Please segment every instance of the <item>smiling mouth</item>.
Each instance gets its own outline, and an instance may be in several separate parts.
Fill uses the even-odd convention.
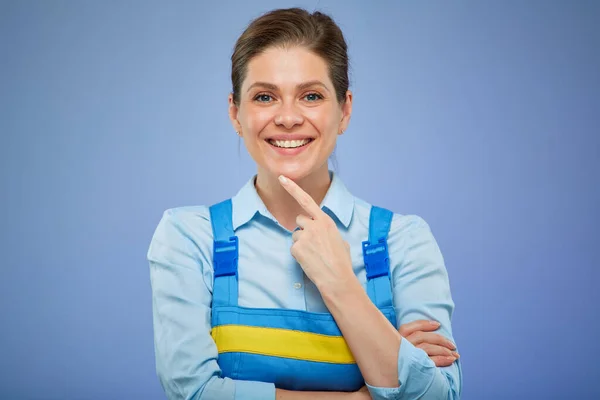
[[[314,140],[315,139],[309,138],[308,139],[298,140],[278,140],[268,139],[267,142],[272,145],[279,148],[289,149],[293,149],[305,146]]]

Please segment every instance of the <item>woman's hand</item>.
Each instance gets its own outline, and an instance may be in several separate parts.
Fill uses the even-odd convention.
[[[445,367],[449,366],[460,357],[458,353],[454,351],[457,347],[442,335],[431,332],[438,329],[440,325],[437,321],[418,320],[400,326],[399,329],[400,334],[415,346],[424,350],[434,362],[437,367]],[[353,393],[352,400],[367,400],[371,399],[370,395],[366,386],[364,386],[358,391]]]
[[[416,347],[425,351],[434,362],[437,367],[445,367],[449,366],[457,360],[461,356],[455,351],[456,347],[452,342],[441,335],[432,332],[440,327],[439,323],[435,321],[418,320],[400,326],[399,333]]]
[[[288,178],[280,177],[281,184],[306,212],[308,215],[299,215],[295,221],[300,229],[295,231],[292,236],[294,243],[291,248],[291,253],[301,266],[306,274],[321,292],[325,288],[332,288],[341,286],[350,279],[356,279],[353,270],[348,244],[343,240],[335,223],[315,202],[315,201],[294,182]]]

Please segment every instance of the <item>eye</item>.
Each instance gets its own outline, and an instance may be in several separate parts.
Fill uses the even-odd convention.
[[[267,103],[271,101],[272,101],[272,96],[268,94],[264,93],[260,93],[254,97],[254,100],[263,103]]]
[[[324,97],[315,92],[313,92],[305,95],[304,98],[305,99],[310,102],[314,102],[323,98]]]

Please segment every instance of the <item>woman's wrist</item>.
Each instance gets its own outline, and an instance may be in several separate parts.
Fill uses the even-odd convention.
[[[344,303],[349,299],[355,299],[357,295],[366,294],[360,282],[356,276],[352,274],[342,279],[337,280],[328,284],[323,284],[323,283],[316,285],[320,293],[323,300],[329,309],[339,303]]]
[[[363,386],[361,389],[355,392],[350,393],[350,395],[347,400],[370,400],[372,399],[368,390],[366,386]]]
[[[356,392],[313,392],[295,391],[291,391],[280,389],[276,389],[276,400],[300,400],[304,399],[309,400],[372,400],[365,386],[362,389]]]

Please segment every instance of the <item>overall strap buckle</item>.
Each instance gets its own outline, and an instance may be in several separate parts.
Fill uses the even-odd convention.
[[[383,276],[389,276],[390,264],[387,242],[385,238],[381,238],[376,242],[372,244],[368,241],[362,242],[363,250],[363,256],[368,280]]]
[[[237,275],[238,260],[239,254],[238,240],[237,236],[233,236],[226,240],[215,240],[213,248],[213,260],[214,276],[215,278],[223,276],[233,276]]]

